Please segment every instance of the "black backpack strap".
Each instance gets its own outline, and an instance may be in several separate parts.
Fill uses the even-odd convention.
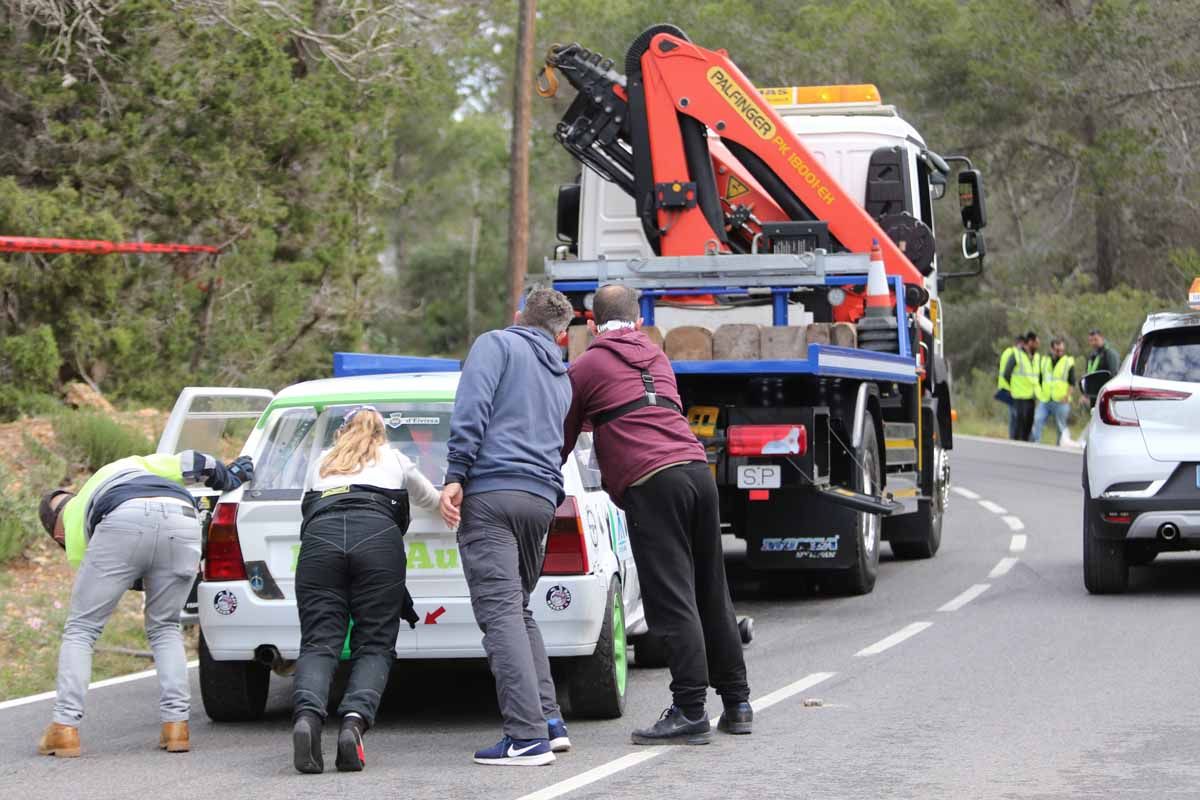
[[[651,406],[660,406],[674,411],[683,416],[683,409],[671,399],[659,396],[656,392],[653,377],[647,370],[641,370],[641,376],[643,387],[643,394],[635,400],[592,416],[592,426],[594,430],[623,416],[634,411]]]

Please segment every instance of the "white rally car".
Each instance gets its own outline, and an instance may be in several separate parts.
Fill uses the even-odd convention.
[[[1083,561],[1085,586],[1090,593],[1120,593],[1127,588],[1129,566],[1149,564],[1159,553],[1200,549],[1200,312],[1168,313],[1150,314],[1130,354],[1114,376],[1105,371],[1090,373],[1081,380],[1081,389],[1096,400],[1088,431],[1083,473],[1084,499]]]
[[[315,456],[328,445],[346,412],[368,402],[385,416],[391,445],[405,453],[439,487],[444,479],[450,418],[459,377],[458,372],[342,377],[296,384],[275,395],[263,390],[185,388],[159,444],[160,453],[190,447],[228,454],[230,442],[250,427],[240,452],[255,459],[255,481],[208,503],[212,505],[196,602],[201,630],[199,676],[205,712],[216,721],[258,719],[264,710],[271,673],[287,674],[299,651],[300,630],[294,594],[303,484]],[[624,516],[602,489],[589,435],[584,435],[563,469],[567,500],[559,507],[549,535],[543,574],[530,600],[564,699],[572,714],[615,718],[623,713],[627,673],[627,639],[648,632]],[[398,659],[484,658],[480,631],[475,622],[453,532],[435,514],[414,507],[406,541],[408,585],[421,620],[414,630],[402,622],[395,650]]]

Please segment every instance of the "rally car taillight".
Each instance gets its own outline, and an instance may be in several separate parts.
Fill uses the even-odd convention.
[[[1191,393],[1179,391],[1159,389],[1122,387],[1106,388],[1101,391],[1097,401],[1098,415],[1105,424],[1116,426],[1139,426],[1140,422],[1134,407],[1135,402],[1187,400]]]
[[[583,523],[575,497],[568,497],[557,509],[548,537],[542,575],[564,575],[587,574],[589,570],[589,563]]]
[[[204,564],[204,580],[209,581],[228,581],[247,580],[247,575],[240,545],[237,527],[238,503],[224,502],[216,506],[208,531]]]

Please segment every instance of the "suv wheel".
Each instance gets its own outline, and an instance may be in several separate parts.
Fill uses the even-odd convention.
[[[1124,541],[1112,541],[1099,538],[1095,535],[1095,513],[1089,490],[1085,483],[1083,526],[1083,550],[1084,584],[1090,594],[1111,594],[1122,593],[1126,591],[1128,580],[1128,565]]]
[[[199,639],[199,681],[202,699],[206,714],[215,722],[234,722],[253,721],[261,719],[266,707],[270,678],[270,669],[254,661],[221,661],[213,660],[202,632]]]
[[[572,666],[568,682],[571,711],[576,715],[600,718],[616,718],[622,716],[625,707],[628,666],[623,601],[619,580],[613,577],[607,597],[607,612],[594,653],[590,656],[578,659]]]

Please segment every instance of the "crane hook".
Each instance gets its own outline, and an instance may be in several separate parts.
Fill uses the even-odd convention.
[[[547,62],[535,80],[535,87],[538,95],[544,98],[554,97],[558,91],[559,82],[550,63]]]

